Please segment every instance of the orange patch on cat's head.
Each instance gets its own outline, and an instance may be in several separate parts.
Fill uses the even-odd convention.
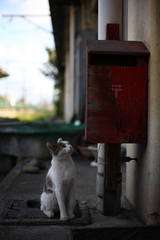
[[[64,143],[60,142],[57,143],[47,142],[46,145],[49,150],[51,154],[52,155],[57,156],[60,150],[61,150],[65,147],[66,147]]]

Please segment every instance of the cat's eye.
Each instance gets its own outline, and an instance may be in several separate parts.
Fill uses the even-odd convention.
[[[63,145],[61,146],[64,148],[67,146]]]

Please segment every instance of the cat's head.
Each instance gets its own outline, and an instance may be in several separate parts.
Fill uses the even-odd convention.
[[[69,143],[68,141],[63,141],[60,137],[57,142],[58,143],[47,142],[46,145],[49,150],[49,151],[53,157],[54,156],[55,156],[59,158],[65,158],[72,154],[73,150],[73,148]]]

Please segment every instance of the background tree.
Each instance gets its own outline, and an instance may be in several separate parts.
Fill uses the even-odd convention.
[[[55,111],[56,116],[58,116],[63,117],[64,109],[64,80],[61,73],[58,70],[57,63],[57,59],[55,50],[54,50],[50,48],[46,48],[46,50],[48,54],[48,60],[43,66],[42,72],[45,76],[50,78],[50,79],[54,80],[54,88],[58,91],[54,91],[56,92],[56,95],[53,101],[54,101]]]

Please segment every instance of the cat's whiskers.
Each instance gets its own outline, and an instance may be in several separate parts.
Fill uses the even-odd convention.
[[[76,154],[82,158],[82,157],[73,147],[73,150]]]

